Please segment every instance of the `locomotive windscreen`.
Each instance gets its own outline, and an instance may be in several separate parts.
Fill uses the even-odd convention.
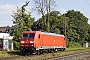
[[[22,38],[34,38],[35,34],[23,34]]]

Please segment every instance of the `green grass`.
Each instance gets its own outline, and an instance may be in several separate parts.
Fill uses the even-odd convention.
[[[82,50],[87,48],[83,48],[79,47],[81,48],[66,48],[66,50]]]
[[[84,52],[89,50],[90,52],[90,48],[67,48],[66,51],[54,53],[50,53],[46,54],[48,53],[42,55],[41,58],[49,58],[58,56],[62,56],[70,54],[76,54],[74,53]],[[76,51],[73,51],[74,50]]]
[[[3,57],[10,57],[10,53],[9,55],[6,51],[0,51],[0,58]]]
[[[57,53],[45,53],[41,55],[36,57],[33,57],[33,58],[26,58],[24,60],[38,60],[42,58],[51,58],[51,57],[55,57],[55,56],[63,56],[63,55],[73,54],[77,52],[84,52],[84,51],[90,51],[90,48],[66,48],[66,50],[62,52],[57,52]],[[12,52],[0,51],[0,59],[1,57],[11,57],[11,56],[17,56],[18,55],[21,56],[21,53],[19,51],[12,51]],[[72,50],[75,50],[75,51]],[[77,51],[75,52],[75,51]]]
[[[66,51],[73,50],[90,50],[90,48],[85,48],[81,47],[79,48],[66,48]]]

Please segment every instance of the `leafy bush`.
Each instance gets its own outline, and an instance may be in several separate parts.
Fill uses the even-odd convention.
[[[82,47],[82,45],[76,42],[68,42],[68,47],[71,48],[78,48]]]
[[[20,46],[20,42],[13,41],[14,45],[14,49],[17,50],[19,50]]]
[[[0,58],[3,57],[9,57],[10,55],[5,51],[0,51]]]

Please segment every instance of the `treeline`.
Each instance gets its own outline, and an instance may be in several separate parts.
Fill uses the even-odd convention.
[[[13,39],[14,44],[14,48],[17,49],[19,48],[21,35],[23,31],[32,31],[30,30],[36,31],[34,30],[38,31],[36,30],[47,32],[51,32],[59,34],[64,34],[66,37],[67,43],[67,47],[72,47],[77,46],[77,47],[82,45],[83,42],[90,42],[90,24],[88,24],[88,18],[83,15],[85,14],[83,14],[79,11],[72,10],[68,10],[66,13],[62,14],[58,11],[48,11],[47,14],[42,15],[41,19],[40,17],[36,22],[35,19],[31,17],[31,12],[28,12],[25,7],[29,5],[27,4],[30,2],[25,2],[27,3],[20,8],[18,6],[16,12],[13,12],[12,18],[13,16],[14,20],[13,18],[13,24],[19,25],[17,26],[19,27],[15,27],[13,32],[10,34],[15,37]]]

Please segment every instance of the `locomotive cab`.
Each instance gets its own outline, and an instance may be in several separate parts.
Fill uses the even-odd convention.
[[[34,41],[34,37],[36,35],[33,33],[29,33],[31,34],[23,34],[21,40],[20,44],[21,42],[21,46],[25,46],[28,47],[35,46],[33,45]]]
[[[24,52],[24,51],[27,52],[25,51],[29,52],[27,51],[31,52],[36,50],[35,46],[36,47],[35,41],[36,43],[36,40],[40,39],[40,38],[39,34],[35,31],[30,32],[32,31],[27,31],[22,33],[22,37],[20,41],[20,50]],[[39,35],[39,39],[38,37]]]

